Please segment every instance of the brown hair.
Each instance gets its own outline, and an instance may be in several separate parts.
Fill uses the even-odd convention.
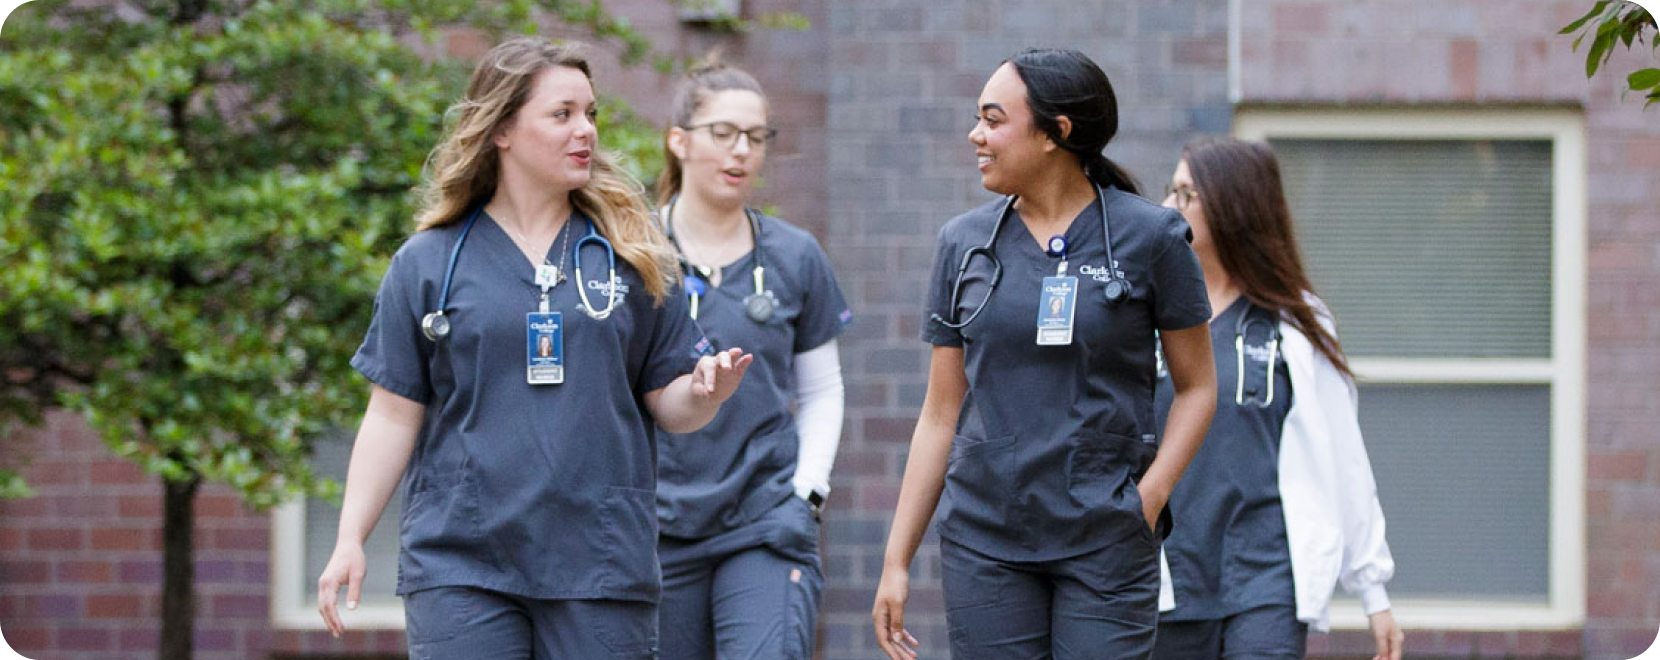
[[[1206,223],[1219,259],[1226,272],[1237,281],[1243,294],[1252,302],[1283,317],[1299,330],[1341,372],[1353,376],[1336,336],[1317,317],[1328,310],[1316,310],[1308,297],[1314,292],[1307,277],[1293,231],[1293,219],[1283,191],[1280,167],[1268,144],[1215,137],[1202,137],[1189,142],[1182,150],[1204,209]]]
[[[752,91],[766,101],[766,96],[753,76],[741,69],[723,64],[718,50],[709,53],[700,64],[690,69],[676,91],[669,127],[686,128],[711,93],[733,90]],[[669,148],[667,131],[665,131],[663,151],[665,159],[665,166],[656,183],[657,200],[661,206],[681,191],[682,170],[680,161]]]
[[[426,162],[417,218],[418,232],[457,223],[471,209],[488,201],[498,186],[501,159],[492,138],[503,130],[529,98],[536,78],[549,67],[560,66],[579,70],[592,82],[592,76],[583,45],[572,43],[558,44],[536,37],[520,37],[501,43],[487,52],[474,70],[465,97],[448,111],[456,121]],[[572,207],[593,220],[597,230],[611,241],[617,256],[637,270],[649,294],[659,303],[668,292],[669,283],[678,277],[678,262],[643,202],[643,187],[614,164],[602,149],[593,150],[589,182],[569,195]]]

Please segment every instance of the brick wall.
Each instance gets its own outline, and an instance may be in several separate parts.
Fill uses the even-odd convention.
[[[3,457],[7,464],[27,463],[22,472],[39,494],[38,498],[0,503],[0,624],[7,642],[22,655],[39,660],[133,660],[154,658],[159,638],[161,598],[161,517],[163,493],[158,479],[143,475],[134,464],[115,458],[79,418],[57,412],[46,426],[7,438]],[[399,632],[353,631],[337,642],[321,632],[272,632],[269,623],[269,517],[246,510],[228,487],[208,486],[197,496],[195,546],[196,596],[195,648],[198,660],[242,660],[280,653],[402,653],[403,641]]]
[[[877,654],[869,615],[910,436],[924,394],[928,348],[917,338],[924,279],[930,267],[937,230],[949,218],[992,197],[981,188],[967,137],[981,85],[1002,60],[1029,46],[1076,46],[1098,61],[1112,81],[1121,104],[1121,132],[1107,152],[1139,178],[1145,190],[1162,190],[1178,157],[1179,147],[1194,131],[1227,132],[1232,118],[1226,96],[1226,14],[1216,2],[1122,0],[1027,3],[988,1],[873,0],[833,3],[829,13],[830,212],[827,248],[859,317],[843,341],[843,367],[848,390],[847,420],[828,514],[823,658],[870,658]],[[948,648],[942,610],[936,538],[930,533],[914,563],[906,624],[922,642],[924,658],[944,658]]]
[[[1660,389],[1660,290],[1652,284],[1660,273],[1660,223],[1656,223],[1653,188],[1660,180],[1660,111],[1644,111],[1639,97],[1621,98],[1618,87],[1630,71],[1655,64],[1645,47],[1639,53],[1618,52],[1596,80],[1585,80],[1583,54],[1570,51],[1572,37],[1555,35],[1557,30],[1590,9],[1591,2],[1536,0],[1403,0],[1310,1],[1268,0],[1241,3],[1241,77],[1245,102],[1384,105],[1488,103],[1574,105],[1583,107],[1589,148],[1589,196],[1587,507],[1587,621],[1582,631],[1547,633],[1413,633],[1408,642],[1412,652],[1461,657],[1539,656],[1629,658],[1650,646],[1660,617],[1660,446],[1653,441],[1660,408],[1652,394]],[[1336,635],[1328,643],[1333,651],[1364,652],[1364,645]]]

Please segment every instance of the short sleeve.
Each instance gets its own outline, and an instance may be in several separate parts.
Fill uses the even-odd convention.
[[[1162,330],[1178,330],[1193,327],[1208,321],[1212,315],[1201,266],[1191,246],[1191,230],[1189,224],[1174,211],[1167,211],[1167,215],[1161,219],[1160,251],[1153,263],[1152,279],[1154,316],[1157,327]]]
[[[941,320],[951,318],[951,294],[960,255],[954,244],[946,236],[949,225],[940,232],[939,243],[930,277],[927,281],[926,301],[920,335],[922,340],[936,346],[963,347],[964,340],[960,330],[949,327]]]
[[[651,304],[649,296],[640,296],[648,307],[647,314],[653,325],[643,369],[634,384],[634,391],[639,395],[663,388],[680,376],[692,372],[699,358],[713,353],[712,345],[690,315],[685,293],[675,285],[669,291],[661,305]]]
[[[420,330],[419,320],[422,314],[419,274],[411,257],[401,250],[393,258],[376,295],[371,323],[362,343],[351,361],[351,365],[372,382],[389,391],[417,403],[427,404],[433,395],[428,369],[431,346]]]
[[[831,268],[828,258],[818,243],[809,237],[798,280],[803,286],[803,303],[796,323],[793,353],[803,353],[818,347],[838,336],[852,320],[853,316]]]

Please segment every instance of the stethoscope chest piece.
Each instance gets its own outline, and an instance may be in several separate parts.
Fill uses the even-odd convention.
[[[421,322],[421,330],[425,337],[435,342],[449,335],[451,328],[450,321],[442,311],[426,313]]]
[[[744,300],[745,311],[748,318],[757,323],[766,323],[773,317],[775,310],[775,302],[771,297],[763,293],[757,292],[746,296]]]
[[[1109,278],[1102,286],[1102,290],[1105,298],[1108,303],[1119,303],[1123,301],[1128,297],[1129,291],[1128,282],[1123,278],[1114,276]]]

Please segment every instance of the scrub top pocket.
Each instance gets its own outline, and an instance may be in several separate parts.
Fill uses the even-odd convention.
[[[660,579],[660,570],[655,552],[657,541],[655,491],[622,487],[607,487],[603,507],[603,546],[596,549],[610,564],[619,587],[627,591],[636,591],[644,585],[651,585],[651,598],[655,600]]]
[[[1145,519],[1136,482],[1150,465],[1157,447],[1126,434],[1095,432],[1084,432],[1074,437],[1067,467],[1068,492],[1074,502],[1087,511],[1115,511],[1127,514],[1152,538]]]

